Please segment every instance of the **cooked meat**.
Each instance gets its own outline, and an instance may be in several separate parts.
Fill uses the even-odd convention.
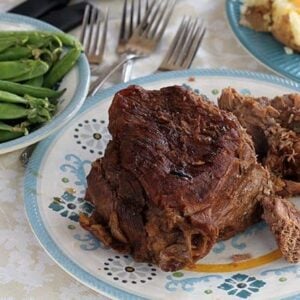
[[[223,90],[223,92],[219,100],[219,107],[233,113],[238,119],[243,127],[245,127],[248,133],[252,136],[257,154],[260,162],[270,170],[273,174],[279,178],[275,180],[281,187],[278,192],[293,195],[300,194],[300,135],[294,130],[299,124],[299,97],[296,95],[286,95],[281,97],[277,97],[270,101],[266,98],[255,98],[239,94],[234,89],[228,88]],[[289,116],[288,111],[292,113]]]
[[[252,137],[255,145],[255,148],[260,160],[272,173],[273,191],[280,195],[295,195],[300,194],[300,138],[295,129],[299,124],[299,96],[294,94],[286,95],[269,100],[265,97],[259,98],[255,98],[238,94],[233,88],[224,89],[219,101],[219,107],[233,113],[238,119],[242,125]],[[264,212],[263,216],[275,236],[279,248],[286,259],[290,262],[296,262],[300,261],[300,213],[291,202],[280,197],[274,197],[270,196],[263,199],[262,203]],[[297,181],[286,179],[291,178]]]
[[[164,271],[174,271],[194,262],[208,253],[216,241],[229,238],[259,220],[262,212],[260,202],[270,191],[269,173],[257,162],[253,144],[249,136],[232,114],[222,111],[218,107],[199,96],[178,86],[167,87],[160,90],[149,91],[137,86],[131,86],[116,93],[109,111],[109,128],[112,138],[108,145],[103,158],[95,161],[87,178],[88,186],[85,198],[95,205],[95,213],[90,217],[82,215],[80,219],[81,225],[92,233],[106,245],[122,252],[131,253],[136,260],[152,262],[159,265]]]
[[[263,213],[264,218],[268,224],[276,239],[279,247],[284,257],[290,262],[295,263],[300,261],[300,213],[295,207],[292,203],[285,199],[279,198],[267,198],[263,200],[264,215]]]
[[[298,94],[291,94],[289,95],[284,95],[281,97],[276,97],[270,101],[270,103],[279,113],[278,118],[277,116],[276,121],[280,123],[282,126],[291,130],[298,134],[300,134],[300,95]]]

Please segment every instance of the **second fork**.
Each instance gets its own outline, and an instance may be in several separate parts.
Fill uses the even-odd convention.
[[[82,29],[80,37],[80,41],[83,45],[88,60],[91,65],[97,65],[102,62],[106,43],[107,32],[108,28],[108,17],[109,13],[107,9],[106,11],[103,23],[103,28],[100,33],[102,18],[100,10],[93,6],[89,4],[85,7],[84,15],[82,25]]]

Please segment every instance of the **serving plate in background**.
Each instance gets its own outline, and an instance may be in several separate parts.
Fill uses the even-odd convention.
[[[257,32],[244,26],[240,25],[240,9],[243,1],[237,0],[227,0],[226,5],[226,13],[229,24],[236,38],[244,48],[249,53],[257,60],[273,71],[279,74],[295,81],[300,82],[300,54],[295,52],[294,54],[287,54],[284,49],[284,45],[278,41],[269,33],[261,32]]]
[[[24,186],[24,198],[27,216],[35,235],[46,252],[66,271],[82,283],[99,292],[115,299],[261,299],[295,299],[287,297],[300,297],[299,283],[300,265],[287,263],[282,259],[273,236],[266,225],[262,222],[251,227],[227,241],[216,244],[210,254],[196,264],[194,268],[175,272],[163,272],[157,267],[151,264],[134,262],[129,255],[124,255],[107,248],[89,233],[81,228],[78,222],[79,212],[91,213],[92,207],[84,198],[86,183],[86,176],[90,169],[91,162],[103,155],[110,136],[107,130],[108,118],[108,109],[115,93],[129,84],[127,83],[99,92],[85,103],[80,112],[63,130],[41,142],[36,149],[26,170]],[[165,86],[177,84],[193,90],[197,93],[206,94],[211,100],[216,101],[223,87],[232,86],[242,93],[271,97],[285,93],[294,92],[299,89],[299,85],[294,82],[265,74],[225,70],[191,70],[187,71],[162,73],[131,81],[149,89],[157,89]],[[247,259],[238,262],[232,258],[237,254],[246,255]]]
[[[0,143],[0,154],[10,152],[33,144],[43,139],[56,131],[69,121],[78,111],[82,105],[86,97],[88,91],[90,76],[89,64],[84,54],[82,54],[74,68],[65,76],[60,85],[60,89],[67,88],[66,92],[60,97],[56,113],[52,120],[27,135],[8,142]],[[0,31],[9,30],[30,30],[53,31],[59,31],[58,29],[44,22],[31,18],[9,13],[0,13]]]

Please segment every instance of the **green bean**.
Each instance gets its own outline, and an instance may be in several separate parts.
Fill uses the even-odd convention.
[[[9,92],[4,91],[0,91],[0,103],[3,102],[10,103],[14,103],[27,104],[28,101],[22,97],[19,96]]]
[[[0,122],[0,142],[2,142],[14,139],[23,135],[27,135],[28,133],[28,129],[21,124],[20,125],[12,126],[9,125],[2,122]]]
[[[53,67],[46,75],[45,77],[44,84],[45,87],[53,87],[55,83],[59,81],[70,71],[77,61],[81,53],[81,49],[73,48],[64,55]]]
[[[32,36],[28,41],[28,45],[34,48],[46,48],[50,47],[52,39],[54,39],[50,36],[44,36],[46,37],[37,36]]]
[[[3,37],[0,31],[0,45],[3,42],[8,41],[12,41],[16,44],[20,45],[24,45],[28,40],[28,37],[24,36],[25,35],[19,36],[21,35],[17,36],[9,34],[9,35],[5,34],[5,32]]]
[[[54,62],[58,61],[63,51],[63,49],[61,48],[56,48],[52,53],[54,58]]]
[[[26,61],[21,62],[19,61],[6,61],[4,62],[0,62],[0,71],[1,69],[0,76],[0,80],[3,79],[10,79],[14,77],[23,75],[30,72],[30,64]]]
[[[51,98],[55,99],[61,96],[65,91],[65,89],[61,90],[62,91],[57,91],[46,88],[30,86],[31,85],[17,83],[1,80],[0,81],[0,90],[1,90],[17,94],[18,95],[23,96],[26,94],[39,98]]]
[[[0,53],[11,47],[15,45],[21,45],[25,44],[27,40],[26,38],[20,39],[19,37],[19,39],[15,37],[7,37],[5,38],[0,38]]]
[[[45,43],[49,43],[51,39],[51,36],[47,34],[43,34],[43,32],[35,31],[1,31],[0,34],[0,39],[3,38],[15,38],[20,40],[25,39],[26,39],[27,44],[40,45],[44,45]]]
[[[31,105],[32,104],[30,108],[26,108],[23,106],[17,104],[7,103],[0,103],[0,120],[14,120],[23,118],[24,120],[25,118],[32,124],[39,123],[43,123],[49,121],[51,118],[51,112],[48,107],[43,106],[40,101],[35,103],[34,104],[34,99],[32,99],[30,101]],[[36,100],[42,100],[40,99],[35,99]],[[52,106],[49,108],[52,109]]]
[[[26,95],[23,97],[4,91],[0,91],[0,104],[3,103],[9,103],[20,104],[24,105],[28,108],[40,110],[46,108],[51,113],[53,110],[53,105],[49,103],[49,102],[47,98],[43,99],[30,96],[31,95]]]
[[[0,122],[0,130],[5,131],[16,132],[20,132],[24,134],[27,134],[28,132],[27,128],[21,125],[11,126],[2,122]]]
[[[64,46],[73,47],[74,47],[82,51],[83,49],[83,47],[79,41],[80,40],[78,40],[72,36],[71,35],[60,32],[52,33],[52,35],[53,35],[60,39]]]
[[[0,142],[4,142],[15,139],[24,135],[24,133],[20,132],[16,132],[0,130]]]
[[[49,68],[48,64],[40,60],[32,60],[30,64],[30,67],[29,72],[26,73],[21,75],[10,78],[10,80],[15,82],[19,82],[27,80],[43,75],[47,72]],[[19,61],[16,63],[20,63],[23,61]]]
[[[9,48],[3,52],[0,53],[0,61],[6,61],[17,60],[31,57],[32,55],[32,51],[30,48],[22,46],[18,46],[10,48]]]
[[[36,77],[27,81],[26,82],[27,85],[35,86],[36,87],[41,87],[43,85],[44,77],[45,76],[38,76],[40,77]]]
[[[56,59],[55,54],[54,54],[49,50],[44,48],[42,49],[37,48],[32,51],[32,53],[35,59],[40,59],[48,64],[49,68],[51,67],[53,63]]]
[[[82,50],[83,49],[81,43],[75,38],[70,35],[66,34],[62,32],[58,32],[32,31],[3,31],[1,32],[0,33],[0,38],[7,37],[15,36],[18,37],[28,38],[28,43],[34,43],[46,37],[53,37],[57,38],[62,42],[64,46],[70,47],[74,47]]]
[[[51,104],[50,103],[46,97],[45,99],[33,97],[29,95],[25,95],[24,98],[27,104],[30,108],[34,108],[38,109],[43,108],[47,108],[50,112],[53,111],[53,105]]]
[[[13,46],[14,44],[15,46],[15,42],[13,41],[4,41],[0,42],[0,53],[1,53],[6,50]]]
[[[63,47],[63,43],[62,42],[56,35],[52,35],[52,39],[50,43],[49,48],[52,52],[53,51],[58,48],[62,48]]]
[[[23,118],[27,117],[29,110],[22,106],[10,103],[0,103],[0,120],[11,120]]]

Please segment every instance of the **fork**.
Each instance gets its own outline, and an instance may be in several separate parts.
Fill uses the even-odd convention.
[[[141,53],[144,55],[150,55],[154,51],[162,37],[164,32],[166,28],[177,0],[168,0],[166,1],[153,1],[150,6],[144,18],[141,23],[133,33],[127,44],[127,50],[128,50],[134,53]]]
[[[158,71],[167,71],[189,69],[194,59],[204,37],[206,30],[203,22],[200,18],[192,19],[191,17],[187,18],[184,17],[173,39],[165,56],[157,70]]]
[[[127,20],[127,0],[125,0],[122,13],[122,17],[119,36],[118,45],[116,51],[119,55],[125,54],[129,55],[131,54],[126,48],[128,41],[132,35],[135,28],[139,26],[141,22],[142,15],[141,0],[138,0],[136,17],[134,17],[135,14],[136,0],[131,0],[130,13],[129,20]],[[133,64],[133,60],[131,59],[126,62],[123,66],[122,78],[122,82],[127,82],[130,78],[132,70]],[[144,10],[146,14],[149,7],[149,1],[145,0],[145,6]],[[134,18],[136,19],[136,25],[134,28]]]
[[[176,3],[176,0],[156,1],[153,0],[140,23],[134,31],[132,35],[128,41],[125,48],[128,55],[134,56],[133,58],[147,57],[155,50],[164,33]],[[90,90],[89,95],[95,95],[97,91],[101,88],[107,79],[108,75],[104,78],[99,78],[92,86]],[[122,64],[129,60],[123,60]],[[116,70],[112,70],[111,73],[115,71]]]
[[[98,74],[98,77],[90,86],[88,95],[90,95],[97,86],[102,82],[102,83],[97,90],[99,90],[106,81],[122,66],[123,66],[122,82],[125,82],[124,77],[130,77],[131,70],[132,66],[131,62],[135,59],[140,57],[140,56],[130,53],[126,50],[126,45],[134,30],[141,22],[142,16],[142,7],[141,0],[130,0],[129,12],[128,9],[128,0],[124,0],[122,12],[122,17],[120,25],[118,44],[116,50],[116,51],[119,56],[119,60],[109,67],[109,71],[103,74],[102,73]],[[149,5],[149,1],[145,0],[144,12],[146,13],[148,9]],[[93,73],[98,73],[99,71]]]
[[[107,34],[108,24],[108,15],[109,13],[107,9],[105,14],[103,24],[103,28],[101,34],[100,33],[102,17],[101,16],[100,10],[93,6],[88,4],[85,9],[82,24],[82,30],[80,36],[80,41],[83,45],[84,50],[88,59],[89,63],[93,65],[94,64],[98,65],[103,61],[103,57],[105,48]]]

